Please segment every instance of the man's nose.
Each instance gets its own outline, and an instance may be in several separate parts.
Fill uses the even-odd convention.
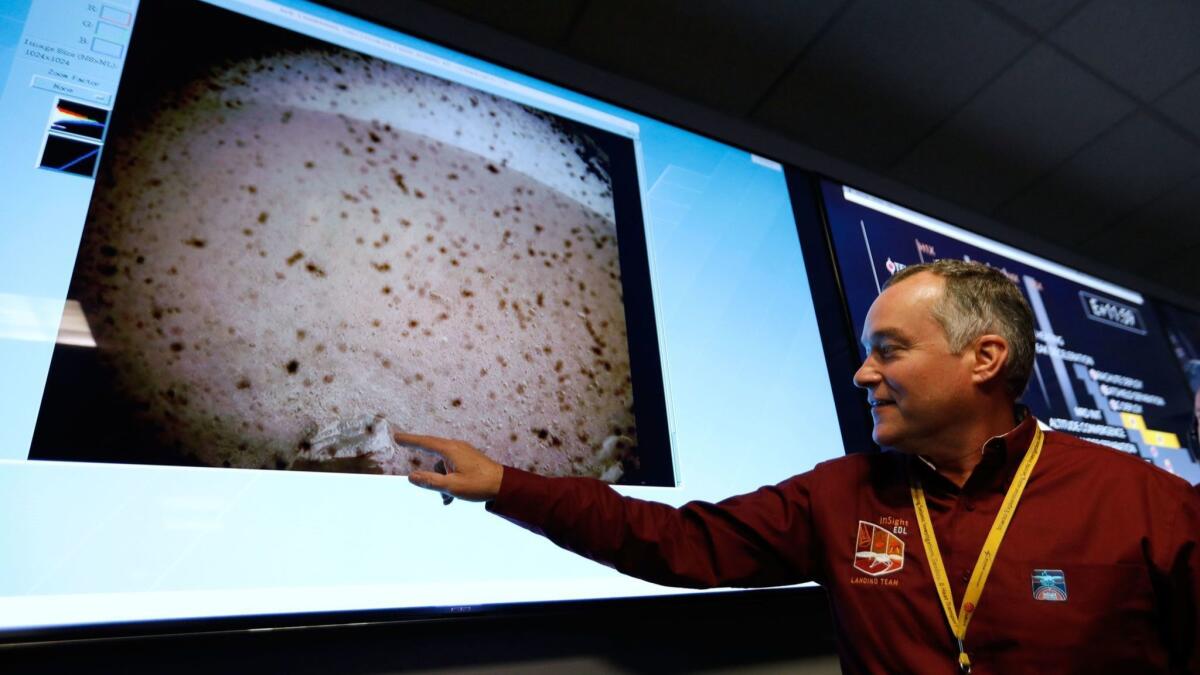
[[[880,376],[873,366],[869,356],[854,374],[853,378],[853,382],[856,386],[864,389],[869,388],[875,384],[880,380]]]

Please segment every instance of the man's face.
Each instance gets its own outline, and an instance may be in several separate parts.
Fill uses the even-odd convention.
[[[873,438],[880,446],[913,453],[927,454],[936,453],[939,435],[945,435],[968,415],[972,381],[970,348],[957,355],[951,353],[944,330],[931,312],[944,291],[944,279],[929,273],[920,273],[885,290],[873,303],[866,318],[862,340],[868,355],[854,376],[854,384],[866,390],[874,421]]]

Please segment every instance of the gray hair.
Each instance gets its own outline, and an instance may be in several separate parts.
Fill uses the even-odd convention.
[[[884,289],[925,271],[945,279],[944,294],[933,307],[933,315],[945,332],[951,353],[959,353],[972,341],[982,335],[993,334],[1003,337],[1009,345],[1008,359],[1004,367],[1004,380],[1009,393],[1015,400],[1024,393],[1033,370],[1035,354],[1034,320],[1030,306],[1014,282],[999,270],[979,262],[943,259],[935,262],[912,265],[900,270],[884,284]]]

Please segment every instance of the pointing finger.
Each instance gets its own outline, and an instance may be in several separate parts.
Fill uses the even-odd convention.
[[[461,442],[449,439],[431,436],[411,434],[400,432],[394,432],[393,437],[398,444],[413,446],[444,455],[451,458],[461,450]]]

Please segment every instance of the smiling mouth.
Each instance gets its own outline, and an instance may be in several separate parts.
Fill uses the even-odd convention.
[[[872,409],[876,409],[882,407],[894,405],[894,401],[880,400],[872,400],[868,402]]]

